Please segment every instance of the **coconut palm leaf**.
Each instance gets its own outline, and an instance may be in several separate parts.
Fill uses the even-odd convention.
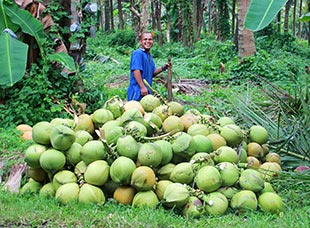
[[[232,96],[230,97],[230,101],[237,112],[242,117],[244,122],[255,124],[259,124],[265,127],[269,132],[271,148],[282,155],[282,160],[287,168],[296,166],[301,164],[302,161],[310,162],[310,120],[309,116],[310,108],[310,96],[307,80],[300,80],[307,83],[302,84],[296,81],[295,82],[296,87],[293,96],[279,87],[259,77],[260,81],[257,86],[259,87],[264,98],[268,102],[263,104],[253,101],[249,94]]]

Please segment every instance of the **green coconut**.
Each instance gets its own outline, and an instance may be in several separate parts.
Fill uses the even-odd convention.
[[[171,115],[175,115],[179,117],[183,115],[184,113],[184,106],[178,102],[174,101],[169,101],[171,102],[167,102],[169,103],[167,104],[171,113]]]
[[[82,149],[82,145],[76,142],[74,142],[69,149],[64,152],[65,156],[66,156],[66,160],[68,165],[75,165],[82,160],[80,154]]]
[[[225,162],[238,163],[239,159],[239,157],[236,151],[232,148],[228,146],[220,146],[215,152],[214,161],[217,163]]]
[[[239,170],[236,164],[228,162],[221,162],[216,165],[221,175],[222,182],[222,186],[232,186],[236,184],[239,179]]]
[[[101,108],[96,110],[95,110],[93,114],[91,116],[93,122],[96,128],[99,128],[104,124],[109,121],[114,119],[113,113],[107,109],[103,108]]]
[[[20,194],[34,194],[39,192],[42,186],[42,184],[41,183],[31,179],[29,179],[29,181],[25,184],[23,185],[19,191]]]
[[[273,214],[277,214],[283,211],[283,203],[282,199],[279,195],[274,192],[265,192],[258,197],[258,204],[262,211],[269,212]]]
[[[204,203],[205,201],[205,205],[204,207],[209,215],[217,216],[224,215],[228,208],[229,204],[227,199],[225,195],[219,192],[213,192],[208,194],[204,197],[203,198]]]
[[[268,136],[268,132],[263,126],[257,125],[253,125],[255,126],[251,126],[249,130],[249,139],[251,142],[255,142],[261,144],[261,145],[267,143],[269,135]]]
[[[136,121],[143,120],[143,115],[138,108],[133,108],[126,110],[119,118],[119,120],[123,123],[121,124],[125,124],[131,121]]]
[[[241,191],[235,194],[232,198],[230,202],[230,204],[231,208],[239,212],[242,212],[250,210],[257,210],[258,203],[257,198],[254,192],[249,190],[241,190]]]
[[[172,184],[173,182],[169,180],[162,180],[158,181],[155,188],[155,192],[159,200],[161,201],[163,198],[164,193],[168,185]]]
[[[146,112],[151,112],[157,107],[161,104],[160,99],[151,94],[149,94],[147,95],[142,97],[142,100],[141,98],[140,103],[145,111]]]
[[[120,127],[124,124],[120,121],[122,120],[116,119],[118,120],[112,120],[105,123],[100,129],[102,131],[103,129],[103,131],[107,129],[108,128]]]
[[[189,160],[192,155],[196,152],[195,149],[195,142],[192,142],[192,136],[184,132],[182,132],[176,135],[176,139],[172,142],[172,148],[174,156],[180,157],[181,159],[186,161]]]
[[[203,152],[198,152],[200,153],[196,153],[191,157],[190,162],[193,166],[194,171],[196,172],[201,168],[205,166],[213,166],[214,164],[214,162],[212,158],[209,153]]]
[[[50,175],[51,175],[63,168],[66,163],[66,159],[64,154],[62,152],[55,149],[49,149],[45,151],[44,151],[40,157],[40,165],[44,171],[45,171]]]
[[[162,157],[162,153],[160,148],[157,144],[151,143],[143,143],[139,149],[138,154],[138,161],[139,161],[141,165],[152,167],[154,168],[157,167],[161,164]]]
[[[55,190],[56,190],[62,185],[68,183],[77,183],[77,178],[73,171],[67,170],[63,170],[58,172],[53,176],[53,180],[52,182],[54,186]]]
[[[73,127],[75,123],[74,124],[74,120],[62,118],[57,118],[59,117],[52,119],[50,122],[51,126],[62,125],[64,125],[71,128],[72,127]]]
[[[119,117],[123,114],[124,110],[124,104],[122,100],[116,95],[108,100],[104,103],[103,108],[104,108],[110,111],[113,115],[115,119]]]
[[[218,122],[218,124],[222,127],[223,127],[230,124],[230,125],[235,124],[234,120],[230,117],[224,116],[225,117],[220,117],[217,122]]]
[[[187,162],[182,162],[178,164],[176,164],[176,165],[172,171],[170,176],[170,180],[174,182],[185,184],[189,184],[193,182],[195,174],[191,163]]]
[[[224,137],[223,138],[220,134],[216,133],[210,133],[207,137],[211,140],[213,151],[217,150],[218,148],[222,146],[226,146],[227,144],[227,143]]]
[[[190,193],[186,185],[179,183],[172,183],[167,186],[163,196],[163,202],[165,206],[170,207],[182,208],[183,207],[188,203],[190,197]]]
[[[232,146],[233,147],[238,145],[242,142],[243,138],[243,133],[240,127],[234,124],[230,124],[223,126],[221,129],[220,134],[226,141],[228,146]]]
[[[117,126],[113,127],[111,127],[101,128],[100,133],[108,145],[116,144],[118,139],[125,134],[123,132],[123,127]]]
[[[144,191],[151,190],[154,188],[156,180],[155,172],[150,167],[146,166],[138,166],[133,172],[131,178],[131,186],[132,186],[139,191]]]
[[[57,190],[55,194],[55,198],[60,202],[63,204],[67,204],[71,202],[78,201],[79,195],[79,190],[80,192],[79,185],[76,183],[67,183],[65,184],[60,186]]]
[[[198,188],[203,191],[207,193],[215,191],[221,186],[222,182],[221,175],[219,171],[213,166],[205,166],[200,169],[195,177],[195,182]]]
[[[98,140],[93,140],[88,142],[81,148],[80,154],[81,160],[85,162],[86,164],[87,165],[94,161],[98,160],[102,160],[106,154],[103,142],[102,142]]]
[[[137,158],[139,149],[139,145],[135,138],[134,137],[130,135],[125,135],[127,136],[122,136],[119,138],[118,138],[116,146],[118,154],[121,156],[124,156],[134,160]]]
[[[24,156],[24,160],[27,164],[29,167],[36,168],[40,168],[40,157],[43,152],[47,150],[46,146],[39,144],[35,143],[31,145],[25,150]]]
[[[152,112],[153,113],[160,117],[162,121],[163,122],[167,117],[172,115],[171,109],[168,107],[170,106],[164,105],[163,104],[155,108]]]
[[[193,137],[192,135],[192,140],[195,145],[196,145],[195,148],[196,153],[203,152],[209,153],[213,151],[213,148],[211,140],[207,137],[203,135],[194,135]]]
[[[184,127],[179,117],[173,115],[168,117],[163,121],[162,126],[162,128],[166,134],[167,133],[173,131],[178,131],[182,132],[184,128]]]
[[[209,127],[207,125],[199,123],[197,123],[192,125],[188,128],[187,133],[192,136],[198,135],[201,135],[206,136],[210,134]]]
[[[144,125],[146,126],[147,130],[147,135],[150,136],[158,132],[162,127],[162,122],[161,118],[157,115],[151,112],[149,112],[144,114]]]
[[[264,187],[264,182],[265,182],[263,174],[253,169],[246,169],[241,172],[239,180],[239,183],[242,188],[246,190],[250,190],[256,193],[256,192],[260,192]]]
[[[104,160],[97,160],[92,162],[88,165],[84,174],[84,179],[87,183],[92,185],[101,186],[105,184],[109,177],[109,171],[110,167],[106,161]]]
[[[77,131],[80,130],[84,130],[88,132],[92,135],[94,134],[95,128],[94,124],[92,120],[91,115],[84,113],[80,115],[79,115],[77,119],[75,129],[73,130]]]
[[[182,211],[183,215],[187,217],[185,218],[198,218],[202,216],[204,212],[203,208],[204,208],[202,201],[197,197],[193,196],[190,196],[189,200],[185,206],[184,207]]]
[[[154,191],[150,190],[146,191],[140,191],[136,193],[133,199],[132,204],[133,207],[149,207],[154,208],[158,205],[159,201],[157,197],[157,196]]]
[[[41,189],[39,191],[39,195],[43,197],[49,198],[53,198],[55,197],[56,189],[54,187],[53,183],[49,182],[49,183],[43,185]]]
[[[57,125],[53,127],[52,126],[50,133],[50,140],[53,148],[62,151],[64,151],[70,148],[71,146],[75,141],[75,131],[68,127],[63,125]]]
[[[274,178],[277,177],[282,170],[281,166],[278,163],[274,162],[264,162],[259,168],[259,172],[261,172],[263,174],[264,178],[266,181],[270,181]]]
[[[261,194],[267,192],[275,192],[275,191],[271,183],[270,182],[266,182],[265,180],[264,185],[264,187],[260,193]]]
[[[217,190],[217,192],[219,192],[225,195],[225,197],[229,200],[237,193],[241,190],[235,187],[229,187],[225,186],[227,187],[222,187]]]
[[[170,178],[170,174],[171,176],[172,171],[176,165],[173,163],[168,163],[164,165],[159,168],[156,172],[157,176],[159,180],[169,180]]]
[[[132,159],[122,156],[121,156],[116,159],[113,162],[110,167],[110,176],[113,181],[118,184],[130,184],[131,176],[133,172],[136,168],[136,164],[134,163]]]
[[[49,180],[48,175],[42,168],[36,168],[28,167],[27,171],[28,177],[38,182],[45,182]]]
[[[131,121],[129,122],[124,126],[125,130],[126,130],[130,132],[132,132],[131,135],[135,135],[136,136],[135,138],[139,137],[137,138],[145,137],[147,134],[147,129],[141,122],[135,121]]]
[[[78,201],[81,203],[89,203],[100,204],[104,204],[106,199],[104,194],[102,190],[99,187],[91,185],[92,184],[84,183],[80,188],[79,196],[78,197]]]
[[[191,125],[192,126],[193,124],[197,124],[199,121],[199,117],[196,115],[192,113],[187,113],[183,114],[180,118],[184,126],[184,131],[187,132]]]
[[[36,123],[32,128],[32,138],[35,143],[45,145],[50,145],[50,134],[52,126],[50,122],[44,121],[43,121]]]
[[[154,142],[154,143],[159,146],[162,153],[162,159],[160,164],[161,166],[169,163],[172,159],[173,155],[172,146],[170,142],[163,140],[158,140]]]
[[[84,176],[83,175],[85,172],[87,168],[87,164],[83,161],[81,161],[77,163],[74,168],[74,172],[77,176],[78,177]]]
[[[86,143],[92,140],[93,140],[93,139],[92,135],[88,132],[84,130],[79,130],[75,132],[76,137],[75,142],[78,143],[83,146]]]

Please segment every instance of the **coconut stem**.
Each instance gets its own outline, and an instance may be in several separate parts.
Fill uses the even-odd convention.
[[[151,87],[149,83],[144,79],[143,81],[146,86],[152,91],[154,95],[160,99],[166,106],[168,103],[155,89]]]
[[[169,136],[173,135],[178,132],[180,131],[177,129],[175,129],[169,132],[158,136],[150,137],[142,137],[143,140],[148,141],[159,140]]]
[[[306,161],[310,161],[310,158],[309,157],[298,154],[291,151],[286,150],[282,149],[279,149],[279,151],[287,154],[301,159]],[[269,147],[273,149],[277,149],[277,147],[269,145]]]

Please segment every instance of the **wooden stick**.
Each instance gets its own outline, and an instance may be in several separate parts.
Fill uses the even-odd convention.
[[[173,97],[172,90],[172,71],[171,67],[172,69],[170,62],[171,64],[171,59],[169,55],[168,58],[168,64],[169,62],[168,73],[167,84],[168,100],[169,102],[172,101]]]

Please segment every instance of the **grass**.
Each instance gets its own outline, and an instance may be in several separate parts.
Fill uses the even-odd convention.
[[[285,227],[309,227],[310,223],[309,217],[310,213],[310,205],[308,199],[306,207],[296,207],[285,199],[286,206],[284,212],[278,215],[269,214],[261,211],[249,212],[242,214],[227,213],[223,216],[218,217],[205,215],[197,219],[190,218],[188,219],[184,216],[179,215],[171,209],[166,209],[161,206],[157,208],[134,208],[130,206],[118,205],[112,200],[107,201],[104,205],[86,204],[71,203],[67,205],[62,205],[54,199],[44,198],[37,195],[24,195],[22,196],[1,191],[0,194],[0,226],[9,227],[85,227],[161,227],[238,227]]]

